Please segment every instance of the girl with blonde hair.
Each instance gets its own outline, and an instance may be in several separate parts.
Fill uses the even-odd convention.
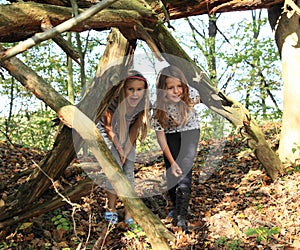
[[[101,118],[97,126],[105,141],[129,180],[134,187],[134,173],[135,151],[135,143],[139,136],[141,140],[145,139],[149,126],[149,103],[148,84],[146,78],[139,72],[134,70],[130,70],[126,78],[121,82],[122,86],[118,95],[114,98]],[[109,182],[106,185],[108,202],[108,210],[106,211],[104,216],[105,220],[113,224],[118,224],[118,215],[116,209],[117,196]],[[125,221],[128,225],[134,223],[134,222],[125,206]]]

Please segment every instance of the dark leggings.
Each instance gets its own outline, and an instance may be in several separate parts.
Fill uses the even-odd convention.
[[[166,167],[166,171],[167,185],[169,195],[174,206],[176,201],[176,191],[177,187],[188,189],[191,193],[192,181],[192,169],[196,153],[200,135],[200,129],[195,129],[182,132],[170,133],[166,133],[166,139],[172,155],[175,160],[182,170],[183,174],[178,178],[173,175],[171,171],[171,167],[170,163],[164,155],[164,159]]]

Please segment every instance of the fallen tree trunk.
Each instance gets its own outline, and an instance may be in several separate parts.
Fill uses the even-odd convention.
[[[163,0],[165,1],[149,0],[145,1],[139,0],[134,1],[128,0],[123,0],[115,3],[109,8],[105,10],[83,23],[72,27],[70,31],[81,32],[87,30],[103,30],[112,27],[120,27],[118,28],[133,27],[138,23],[157,22],[157,18],[152,17],[154,12],[164,20],[170,20],[198,15],[216,13],[235,11],[252,10],[256,9],[269,8],[279,3],[283,3],[283,0],[276,0],[272,1],[266,0],[250,0],[246,1],[228,0],[217,0],[213,1],[209,0],[187,0],[183,1]],[[43,1],[43,5],[40,0],[31,1],[16,2],[12,0],[13,4],[0,4],[0,42],[16,42],[24,40],[38,33],[42,32],[42,24],[45,20],[49,20],[54,27],[72,18],[72,10],[71,5],[68,1],[50,0]],[[89,0],[81,0],[77,2],[80,14],[84,9],[95,5],[95,1]],[[148,4],[149,8],[142,7]],[[139,8],[139,13],[135,11]]]
[[[42,33],[36,34],[32,37],[25,41],[21,42],[15,46],[1,53],[0,60],[5,60],[14,56],[42,42],[51,38],[54,38],[64,32],[69,30],[73,27],[83,22],[88,19],[92,16],[111,5],[112,3],[118,0],[105,0],[107,1],[101,2],[87,10],[79,15],[68,20],[61,24],[57,25],[57,26],[47,30]],[[44,24],[50,22],[45,16]],[[43,29],[42,24],[41,27]]]
[[[9,5],[4,5],[0,4],[0,42],[9,42],[7,43],[22,41],[29,38],[29,42],[34,42],[42,34],[38,34],[44,31],[43,30],[44,23],[50,23],[54,26],[53,30],[62,23],[66,22],[70,23],[73,16],[72,8],[31,2],[26,3],[22,2]],[[153,14],[152,9],[144,8],[142,2],[127,0],[120,3],[115,3],[113,8],[109,9],[105,9],[91,17],[87,20],[76,24],[76,25],[69,27],[68,31],[81,32],[88,30],[98,30],[96,31],[106,30],[112,27],[133,27],[140,24],[145,20],[154,24],[158,21]],[[85,9],[80,9],[79,14],[83,13]],[[4,55],[0,53],[0,60]]]

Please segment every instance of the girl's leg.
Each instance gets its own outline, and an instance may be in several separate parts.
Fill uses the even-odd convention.
[[[177,213],[176,224],[181,227],[185,230],[187,229],[186,222],[186,217],[188,213],[188,209],[189,203],[192,184],[192,170],[195,157],[197,150],[199,140],[200,132],[199,130],[193,130],[189,131],[182,132],[182,140],[180,152],[178,156],[178,163],[181,167],[184,174],[180,177],[176,191],[176,202],[177,206],[176,209]]]
[[[108,205],[107,203],[108,207],[108,210],[111,212],[116,212],[116,208],[117,196],[115,193],[109,191],[105,192],[107,193]]]
[[[108,210],[106,211],[104,216],[105,220],[115,225],[118,221],[118,215],[116,211],[116,208],[117,196],[110,182],[107,179],[106,184],[106,188],[107,202]],[[108,147],[111,151],[120,166],[121,166],[121,161],[118,153],[112,142],[106,133],[106,131],[103,127],[99,125],[98,128],[102,136]]]
[[[116,211],[116,207],[117,195],[114,193],[108,190],[106,191],[108,203],[107,204],[108,208],[106,212],[105,213],[104,217],[107,222],[113,224],[117,224],[118,222],[118,215]]]
[[[135,146],[134,146],[129,154],[125,163],[123,167],[123,170],[128,179],[134,189],[134,167],[136,152]],[[128,224],[133,223],[133,220],[131,219],[131,215],[128,210],[126,206],[125,207],[125,223],[127,220]]]
[[[171,167],[170,163],[166,157],[164,155],[164,160],[166,168],[166,172],[167,188],[169,196],[171,200],[173,207],[172,211],[173,210],[175,210],[176,206],[176,190],[178,182],[179,179],[172,174],[171,171]],[[165,133],[166,137],[169,148],[174,159],[176,160],[178,155],[180,151],[181,140],[180,133],[169,133],[171,134]],[[172,218],[175,214],[173,213],[177,211],[172,212],[170,210]]]
[[[192,182],[192,170],[194,163],[195,158],[197,151],[198,146],[199,142],[200,132],[197,128],[197,130],[193,130],[187,131],[181,133],[182,138],[180,152],[178,156],[178,160],[177,161],[181,168],[182,168],[183,174],[180,178],[179,183],[179,185],[187,187],[191,190]]]

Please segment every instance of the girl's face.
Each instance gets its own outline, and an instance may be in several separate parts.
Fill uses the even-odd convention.
[[[130,107],[135,108],[142,99],[144,95],[145,89],[145,82],[141,80],[136,79],[128,81],[125,85],[125,97],[127,101],[127,103]]]
[[[166,80],[166,88],[167,94],[166,96],[169,101],[175,103],[179,103],[177,102],[181,101],[182,96],[183,92],[183,87],[181,81],[177,78],[171,77],[167,77]]]

